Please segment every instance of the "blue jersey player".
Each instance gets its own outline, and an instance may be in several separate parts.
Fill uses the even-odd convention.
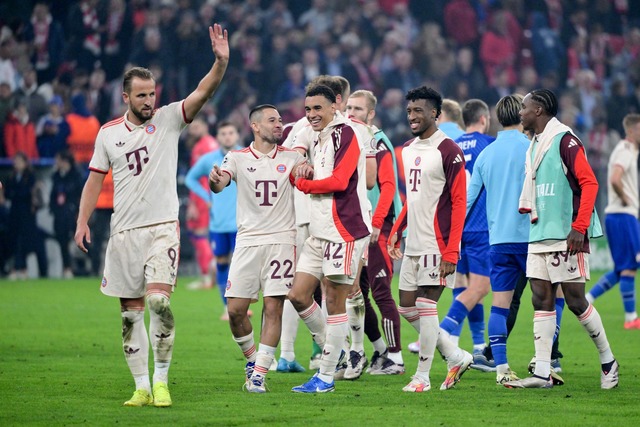
[[[454,300],[448,313],[441,323],[441,328],[452,336],[455,343],[459,336],[464,318],[468,316],[474,347],[474,362],[471,367],[485,371],[495,371],[495,365],[481,354],[485,346],[484,333],[484,309],[481,301],[488,294],[490,287],[489,273],[490,269],[487,255],[489,251],[489,238],[486,211],[486,191],[482,190],[472,206],[468,209],[462,238],[461,257],[457,269],[456,286],[454,290]],[[484,101],[477,99],[469,99],[463,106],[462,113],[465,126],[465,133],[455,140],[464,153],[467,182],[471,182],[471,174],[478,155],[496,139],[486,134],[490,124],[490,109]]]

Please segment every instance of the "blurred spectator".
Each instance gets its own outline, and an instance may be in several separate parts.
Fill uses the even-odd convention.
[[[263,20],[265,29],[275,36],[278,32],[272,31],[274,27],[280,30],[288,30],[294,26],[294,21],[293,16],[287,8],[287,2],[283,0],[274,0],[263,15]]]
[[[357,72],[347,59],[342,53],[340,46],[336,43],[330,43],[324,47],[320,74],[324,74],[336,76],[343,76],[349,81],[352,86],[357,87],[359,82]]]
[[[472,46],[476,44],[479,37],[478,28],[478,20],[476,12],[471,0],[451,0],[444,8],[444,23],[445,33],[450,39],[454,40],[458,47],[467,46]]]
[[[87,108],[98,120],[102,125],[112,119],[110,97],[109,89],[106,84],[106,72],[102,69],[96,69],[90,74],[88,87],[86,93]]]
[[[202,29],[197,21],[195,13],[191,11],[186,11],[179,16],[175,30],[176,42],[176,56],[175,60],[177,77],[177,94],[180,99],[185,98],[198,84],[201,78],[206,72],[202,73],[199,67],[193,67],[193,58],[196,58],[207,50],[202,49],[199,42],[205,29]],[[198,61],[203,63],[206,61]]]
[[[398,89],[388,89],[384,94],[380,103],[380,108],[377,114],[382,128],[394,146],[401,145],[412,136],[407,125],[406,116],[406,108],[405,93]]]
[[[423,76],[426,76],[433,81],[435,80],[439,81],[451,73],[455,65],[455,56],[442,35],[440,25],[436,23],[428,23],[423,26],[422,31],[416,43],[415,51],[417,56],[424,57],[425,61],[421,61],[422,68],[421,71]]]
[[[11,31],[8,27],[0,26],[0,83],[4,82],[8,83],[12,93],[17,87],[17,76],[18,74],[14,62],[16,55],[17,45]]]
[[[302,27],[308,27],[311,35],[317,37],[329,30],[332,25],[333,14],[328,4],[328,0],[312,0],[312,7],[302,14],[298,20],[298,24]]]
[[[524,95],[541,86],[539,84],[538,74],[535,68],[531,66],[526,66],[521,68],[518,83],[514,90],[514,93],[518,93]]]
[[[565,56],[565,52],[558,33],[549,27],[548,21],[545,15],[539,11],[532,14],[531,35],[531,47],[536,71],[540,74],[544,74],[549,71],[560,72]]]
[[[274,97],[273,103],[281,110],[286,110],[290,102],[297,98],[304,98],[306,81],[305,82],[303,71],[302,64],[298,63],[291,63],[286,68],[286,74],[287,78],[285,82],[280,85]]]
[[[8,82],[0,82],[0,157],[6,157],[5,149],[4,136],[4,127],[7,119],[11,111],[11,109],[14,103],[13,97],[10,86]]]
[[[373,48],[369,42],[361,42],[357,48],[352,50],[349,59],[350,62],[357,74],[359,83],[358,88],[372,91],[377,91],[377,80],[372,66],[373,52]]]
[[[72,154],[67,149],[57,153],[55,157],[55,169],[52,178],[52,186],[49,199],[49,208],[54,220],[53,224],[54,236],[59,245],[62,258],[63,270],[63,278],[73,278],[72,262],[69,246],[73,240],[80,198],[84,184],[84,180],[76,167]]]
[[[32,69],[24,70],[22,80],[19,86],[14,93],[14,95],[18,100],[26,105],[29,115],[31,121],[35,123],[48,112],[47,101],[44,96],[38,92],[38,84],[36,71]]]
[[[570,92],[574,98],[576,104],[580,110],[583,118],[583,131],[587,132],[591,130],[593,126],[593,112],[596,107],[605,104],[601,92],[596,87],[596,77],[594,71],[585,68],[577,73],[575,81],[575,87],[570,90]]]
[[[404,48],[409,48],[411,44],[417,37],[419,33],[419,28],[409,9],[407,1],[394,1],[393,4],[389,23],[391,31],[396,31],[404,36],[404,39],[402,44]]]
[[[31,44],[31,62],[37,74],[37,80],[44,83],[53,80],[56,75],[59,65],[62,63],[65,43],[63,31],[61,23],[54,19],[50,13],[49,2],[44,0],[38,0],[35,4],[31,18],[26,24],[25,35],[25,40]]]
[[[607,128],[607,113],[602,107],[598,107],[595,113],[593,128],[588,133],[586,139],[581,140],[585,142],[585,146],[589,162],[593,169],[597,179],[603,188],[598,191],[596,202],[596,207],[599,212],[604,212],[607,202],[607,186],[602,184],[607,183],[607,166],[610,154],[615,146],[621,139],[620,135],[616,130]]]
[[[89,72],[95,68],[98,64],[101,57],[101,35],[100,20],[97,7],[100,0],[81,0],[71,7],[66,28],[68,32],[67,57],[76,59],[77,67]]]
[[[638,113],[640,110],[633,96],[631,96],[628,89],[626,79],[618,78],[613,81],[611,88],[611,93],[609,98],[606,103],[607,121],[607,127],[611,130],[615,130],[621,135],[625,135],[624,129],[622,125],[622,121],[626,115],[633,112]]]
[[[27,255],[35,251],[40,277],[47,277],[48,271],[48,262],[45,249],[43,232],[38,226],[36,220],[36,212],[44,206],[41,183],[37,180],[27,157],[24,153],[18,152],[13,158],[13,172],[5,184],[5,196],[10,203],[8,227],[10,244],[14,249],[14,262],[12,271],[9,277],[14,280],[27,278]]]
[[[69,125],[65,119],[63,112],[64,104],[61,96],[55,95],[49,103],[49,113],[42,117],[40,119],[36,125],[36,139],[39,156],[42,158],[52,158],[58,153],[67,149],[67,141],[70,131]]]
[[[134,26],[131,9],[124,0],[108,0],[108,5],[104,32],[101,64],[106,76],[106,81],[111,81],[119,77],[122,73],[129,54]]]
[[[303,49],[301,58],[304,76],[304,81],[311,81],[316,77],[321,74],[321,69],[320,56],[318,51],[316,47],[312,46],[308,46]],[[284,79],[285,76],[280,72],[281,79]],[[282,62],[280,65],[280,69],[282,69]],[[290,61],[284,63],[290,63]]]
[[[68,146],[76,162],[84,168],[84,165],[88,164],[92,156],[95,139],[101,126],[97,118],[91,114],[86,105],[85,97],[81,92],[72,97],[71,102],[71,112],[65,116],[70,128],[70,133],[67,140]]]
[[[39,158],[39,154],[37,149],[35,131],[35,127],[29,116],[26,105],[22,101],[18,100],[16,106],[8,116],[4,128],[4,133],[5,155],[8,157],[14,157],[19,153],[31,160]]]
[[[493,85],[497,69],[504,70],[508,73],[508,84],[513,86],[516,82],[516,77],[514,65],[516,60],[516,52],[514,47],[514,43],[511,39],[507,30],[507,18],[504,11],[498,10],[493,15],[488,29],[482,36],[480,47],[480,57],[488,84]]]
[[[392,69],[383,74],[384,88],[396,88],[405,93],[414,88],[420,86],[422,80],[420,75],[413,65],[413,55],[408,49],[401,49],[394,53],[394,65]]]
[[[474,59],[474,54],[472,48],[464,47],[457,51],[456,60],[454,68],[445,78],[442,84],[442,90],[445,96],[452,96],[456,91],[455,89],[459,82],[465,82],[467,86],[468,97],[462,101],[471,98],[479,98],[484,89],[486,82],[481,69]]]

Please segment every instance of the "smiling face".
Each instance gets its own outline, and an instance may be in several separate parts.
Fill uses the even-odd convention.
[[[436,125],[436,118],[437,110],[426,99],[416,99],[418,100],[409,101],[407,107],[407,116],[411,132],[415,136],[417,136],[422,139],[425,139],[431,136],[437,128]]]
[[[305,97],[305,107],[306,117],[314,131],[320,131],[326,127],[333,119],[336,109],[336,104],[327,99],[325,96],[319,95]]]
[[[138,125],[143,123],[152,117],[156,94],[155,89],[155,81],[151,79],[141,79],[135,76],[131,81],[131,88],[130,92],[123,92],[123,100],[128,106],[131,113],[135,116],[136,120],[132,120],[132,117],[128,117],[132,122]]]
[[[276,109],[266,108],[259,113],[256,121],[251,124],[254,133],[264,141],[270,144],[277,144],[281,141],[283,132],[283,124],[281,116]]]

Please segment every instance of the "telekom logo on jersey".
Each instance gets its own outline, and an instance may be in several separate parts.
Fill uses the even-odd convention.
[[[418,185],[420,185],[421,181],[421,169],[410,169],[409,172],[409,183],[411,187],[411,191],[413,192],[417,192],[418,190]]]
[[[260,206],[270,206],[274,205],[271,202],[270,197],[277,198],[277,180],[255,180],[255,187],[256,191],[255,193],[256,197],[261,198],[262,196],[263,200],[261,204],[260,202]],[[274,191],[270,191],[271,188]]]
[[[131,152],[126,153],[126,158],[129,163],[128,166],[129,170],[135,170],[134,177],[140,174],[142,170],[142,165],[149,162],[148,151],[147,147],[144,146]]]

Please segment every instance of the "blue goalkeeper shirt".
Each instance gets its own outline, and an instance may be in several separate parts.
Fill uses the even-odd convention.
[[[497,137],[486,149],[481,152],[474,163],[473,171],[467,195],[467,213],[473,207],[480,194],[486,194],[486,213],[489,230],[490,245],[510,243],[527,243],[529,239],[529,216],[520,214],[518,210],[519,197],[522,189],[525,175],[525,166],[526,152],[529,146],[530,142],[522,132],[515,130],[499,131]]]
[[[471,181],[474,165],[481,152],[493,142],[496,138],[477,132],[466,133],[454,140],[464,153],[466,163],[465,167],[467,174],[467,183]],[[464,233],[473,232],[486,232],[488,229],[486,211],[486,192],[482,190],[477,197],[475,203],[471,208],[467,210],[467,215],[465,220]]]
[[[208,177],[210,172],[214,165],[221,165],[226,154],[220,149],[201,156],[198,160],[187,173],[185,180],[186,186],[195,194],[206,202],[211,203],[210,214],[209,231],[217,233],[224,233],[237,232],[236,215],[237,193],[237,187],[235,181],[231,180],[229,186],[219,193],[214,193],[202,186],[199,181],[201,177]],[[239,146],[233,149],[242,149]]]

